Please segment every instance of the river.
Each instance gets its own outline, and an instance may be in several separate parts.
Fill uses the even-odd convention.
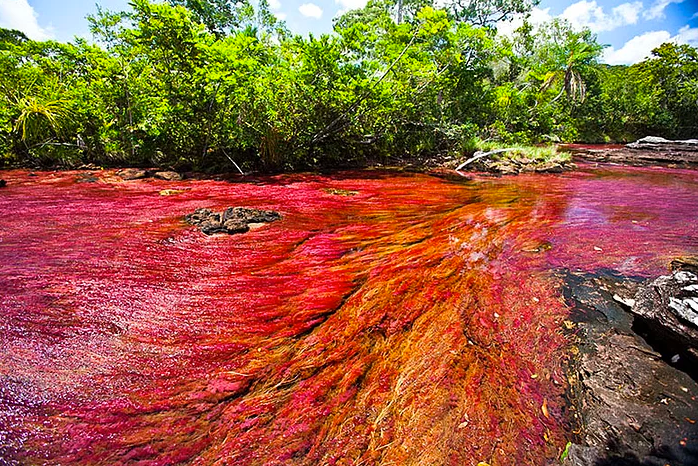
[[[389,464],[518,465],[547,464],[559,457],[571,433],[565,365],[569,357],[568,309],[562,297],[559,271],[610,269],[627,276],[651,276],[665,271],[672,257],[698,252],[698,171],[582,165],[576,172],[465,179],[385,171],[346,172],[329,175],[300,174],[252,178],[242,181],[190,180],[175,182],[151,179],[124,182],[113,172],[1,172],[8,185],[0,193],[0,464],[218,464],[241,465]],[[222,209],[231,205],[277,210],[283,219],[241,235],[204,235],[183,221],[184,215],[202,207]]]

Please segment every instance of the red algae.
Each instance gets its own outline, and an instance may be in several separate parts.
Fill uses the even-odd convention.
[[[568,315],[553,270],[610,268],[629,275],[648,275],[663,270],[671,256],[698,252],[698,173],[686,170],[582,166],[582,171],[560,175],[531,175],[456,183],[425,175],[354,171],[331,176],[293,175],[252,179],[236,183],[208,180],[170,182],[159,180],[122,181],[108,170],[89,178],[78,172],[39,173],[3,172],[9,185],[0,192],[0,312],[0,463],[199,465],[431,464],[494,465],[548,464],[558,458],[568,438],[563,366],[568,343],[561,329]],[[184,215],[200,207],[219,209],[236,205],[275,210],[284,218],[243,235],[206,237],[183,221]]]

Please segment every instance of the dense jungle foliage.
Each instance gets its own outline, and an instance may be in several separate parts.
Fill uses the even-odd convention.
[[[603,47],[590,31],[574,31],[569,24],[556,20],[535,29],[526,23],[510,37],[497,35],[495,22],[529,10],[536,0],[461,0],[439,8],[430,0],[371,0],[364,9],[350,11],[335,20],[334,33],[318,37],[294,35],[270,13],[266,0],[252,3],[227,0],[132,0],[130,11],[118,13],[102,11],[89,19],[95,42],[77,39],[72,43],[30,41],[19,31],[0,30],[0,165],[115,165],[168,166],[179,169],[231,170],[235,167],[272,171],[346,165],[393,156],[463,155],[474,147],[476,141],[491,140],[507,143],[624,141],[651,134],[674,138],[696,137],[698,130],[698,50],[685,45],[665,44],[653,51],[653,57],[633,66],[609,66],[598,63]]]

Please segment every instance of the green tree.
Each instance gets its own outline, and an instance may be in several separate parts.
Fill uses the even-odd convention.
[[[494,26],[497,22],[509,19],[516,14],[525,14],[530,12],[531,8],[539,3],[539,0],[451,0],[446,3],[446,7],[453,16],[455,20],[467,22],[474,25],[483,26]]]
[[[188,9],[194,16],[197,21],[205,25],[209,32],[213,33],[220,36],[226,33],[231,28],[239,26],[243,18],[246,14],[250,14],[250,6],[247,1],[239,2],[233,2],[230,0],[168,0],[170,5],[175,6],[182,6]]]
[[[651,57],[636,66],[638,73],[647,79],[651,87],[651,93],[655,98],[654,102],[666,119],[666,123],[657,122],[656,131],[669,134],[674,137],[694,137],[698,132],[698,84],[698,50],[688,45],[678,45],[671,43],[665,43],[653,50]]]

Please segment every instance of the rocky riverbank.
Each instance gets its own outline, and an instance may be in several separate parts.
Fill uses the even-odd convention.
[[[698,139],[679,141],[673,141],[658,137],[649,136],[624,146],[612,148],[596,148],[592,146],[580,147],[570,146],[570,151],[576,156],[588,161],[640,166],[659,165],[678,167],[698,167]]]
[[[695,292],[698,269],[692,268],[691,261],[680,261],[673,264],[673,272],[655,280],[643,281],[635,277],[625,277],[608,270],[597,274],[562,272],[566,298],[573,310],[576,344],[572,350],[576,356],[569,370],[570,398],[576,423],[575,440],[569,446],[563,464],[576,466],[631,465],[643,466],[656,465],[688,466],[698,464],[698,402],[698,372],[694,357],[696,341],[691,337],[695,329],[695,316],[690,314]],[[683,316],[671,308],[689,307]],[[689,304],[677,306],[676,302]]]

